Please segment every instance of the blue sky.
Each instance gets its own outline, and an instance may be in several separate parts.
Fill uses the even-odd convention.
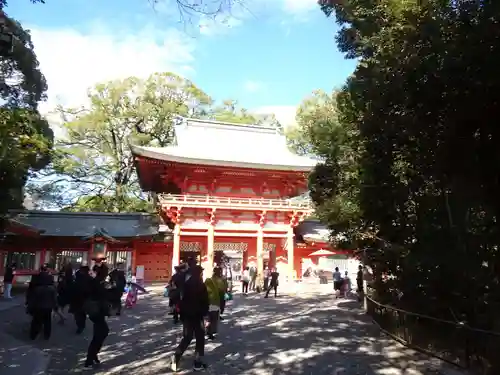
[[[184,23],[179,22],[179,11],[166,0],[153,10],[147,0],[47,0],[45,5],[33,5],[27,0],[12,0],[6,12],[31,29],[36,51],[49,84],[49,100],[43,108],[48,111],[57,104],[77,105],[84,100],[86,88],[98,82],[132,75],[145,76],[156,71],[173,71],[187,76],[215,99],[236,99],[243,107],[263,112],[274,112],[286,122],[293,116],[294,109],[302,99],[316,89],[330,90],[341,85],[353,70],[355,62],[346,60],[337,50],[334,38],[336,30],[334,21],[325,17],[313,0],[272,0],[272,5],[266,0],[247,0],[245,9],[238,7],[214,20],[184,14]]]

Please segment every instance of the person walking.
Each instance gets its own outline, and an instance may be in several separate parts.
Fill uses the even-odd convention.
[[[209,301],[208,324],[207,329],[207,337],[212,340],[215,340],[215,335],[218,331],[218,324],[220,319],[221,301],[224,300],[225,289],[225,285],[222,279],[222,268],[216,267],[213,271],[213,277],[205,279],[205,284],[207,288],[208,295]]]
[[[220,277],[218,276],[217,282],[218,282],[222,291],[222,292],[220,296],[220,310],[219,319],[220,321],[224,320],[223,314],[224,314],[227,301],[226,302],[226,297],[230,298],[229,297],[230,290],[227,278],[223,273],[221,268],[221,272]]]
[[[277,290],[279,282],[278,283],[279,274],[275,268],[273,268],[270,274],[270,281],[269,286],[266,293],[265,298],[268,298],[269,292],[273,289],[274,289],[274,293],[275,299],[277,296]]]
[[[333,281],[334,291],[337,299],[340,296],[342,284],[343,283],[342,276],[340,272],[338,267],[335,267],[335,271],[333,273]]]
[[[264,290],[267,290],[269,288],[269,284],[270,274],[271,273],[268,266],[267,265],[264,269]]]
[[[61,269],[58,274],[57,287],[58,298],[57,296],[58,304],[58,311],[63,313],[66,306],[70,304],[71,296],[73,292],[74,280],[73,269],[71,263],[66,263]]]
[[[248,292],[248,288],[250,280],[250,273],[248,265],[244,270],[242,274],[242,292],[243,294],[247,294]]]
[[[204,321],[204,317],[209,313],[209,298],[207,289],[203,281],[203,268],[199,266],[190,266],[188,273],[182,289],[182,296],[179,304],[180,308],[180,316],[183,326],[183,337],[171,359],[171,369],[174,373],[178,371],[181,358],[185,351],[187,349],[194,337],[196,341],[195,350],[196,356],[193,365],[194,371],[200,371],[208,367],[204,361],[205,338]]]
[[[3,281],[4,285],[4,298],[8,299],[12,298],[11,294],[13,281],[14,279],[16,267],[16,263],[12,263],[11,265],[6,267]]]
[[[184,264],[179,266],[175,266],[175,272],[170,281],[169,286],[169,305],[172,309],[173,320],[176,325],[179,321],[179,305],[181,297],[182,288],[186,277],[187,265]]]
[[[364,296],[363,279],[364,277],[363,266],[359,264],[356,278],[357,290],[358,301],[361,302]]]
[[[57,294],[52,275],[49,274],[47,265],[43,265],[40,269],[39,273],[33,276],[29,284],[26,296],[26,304],[28,313],[30,313],[32,317],[30,328],[30,338],[34,341],[43,328],[43,336],[45,340],[49,339],[51,335],[52,312],[57,306]]]
[[[121,299],[124,293],[127,282],[125,274],[123,270],[123,263],[119,263],[115,269],[109,273],[109,278],[113,286],[110,292],[111,294],[111,303],[113,308],[116,309],[116,314],[117,316],[121,315],[122,303]]]
[[[255,267],[251,267],[249,271],[250,281],[249,286],[249,288],[251,291],[255,291],[256,289],[257,270],[257,268]]]
[[[87,367],[94,367],[99,365],[100,363],[98,356],[103,344],[109,333],[109,328],[106,319],[110,314],[110,304],[108,300],[108,291],[105,287],[105,281],[108,275],[108,267],[100,261],[93,269],[95,275],[90,282],[89,297],[84,304],[86,313],[93,324],[93,335],[87,351],[87,355],[84,366]]]
[[[84,303],[90,296],[90,290],[91,286],[92,278],[89,274],[90,270],[88,266],[81,266],[79,270],[76,272],[75,277],[74,290],[72,294],[71,299],[70,307],[73,314],[74,318],[77,328],[76,333],[81,334],[85,330],[86,322],[86,314],[84,308]]]

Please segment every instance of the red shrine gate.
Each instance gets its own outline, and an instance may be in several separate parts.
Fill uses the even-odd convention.
[[[213,266],[219,251],[229,251],[241,254],[243,266],[254,264],[261,275],[266,259],[271,266],[277,266],[283,275],[293,280],[300,271],[301,257],[295,257],[294,228],[312,212],[311,204],[292,198],[307,192],[307,175],[316,164],[315,160],[295,155],[288,150],[285,138],[276,128],[187,119],[183,119],[175,128],[176,135],[175,146],[160,148],[132,146],[142,190],[158,193],[158,205],[163,219],[173,227],[172,266],[177,264],[188,254],[197,254],[205,269],[210,270]]]

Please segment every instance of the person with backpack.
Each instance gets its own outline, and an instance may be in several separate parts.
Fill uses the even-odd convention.
[[[183,337],[171,359],[171,368],[173,372],[177,372],[179,368],[179,364],[182,356],[190,344],[194,337],[196,341],[196,348],[195,346],[196,357],[193,364],[194,371],[200,371],[208,367],[204,361],[205,338],[204,319],[207,315],[209,311],[209,298],[207,289],[203,280],[203,267],[197,266],[190,266],[183,283],[179,305],[180,309],[180,316],[183,326]]]

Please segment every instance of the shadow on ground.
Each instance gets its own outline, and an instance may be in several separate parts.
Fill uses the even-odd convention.
[[[281,375],[388,374],[439,374],[449,369],[440,362],[406,348],[386,337],[379,334],[368,318],[364,315],[355,301],[340,300],[336,301],[329,296],[319,296],[301,299],[288,296],[265,299],[261,295],[236,296],[228,310],[227,319],[221,324],[219,337],[216,341],[207,344],[206,358],[211,365],[207,373],[215,375]],[[109,318],[111,333],[101,354],[103,365],[99,370],[90,370],[84,372],[110,375],[114,374],[155,375],[168,373],[169,357],[180,335],[180,326],[174,326],[166,313],[168,302],[163,297],[153,296],[143,300],[132,310],[127,310],[123,316]],[[55,326],[53,337],[47,342],[37,340],[33,343],[51,356],[48,374],[73,374],[82,371],[82,363],[91,333],[91,328],[82,336],[75,336],[73,322],[69,320],[65,326]],[[28,318],[19,307],[1,313],[5,331],[26,343]],[[183,361],[183,366],[189,368],[194,355],[190,348]],[[187,369],[184,374],[192,373]]]

